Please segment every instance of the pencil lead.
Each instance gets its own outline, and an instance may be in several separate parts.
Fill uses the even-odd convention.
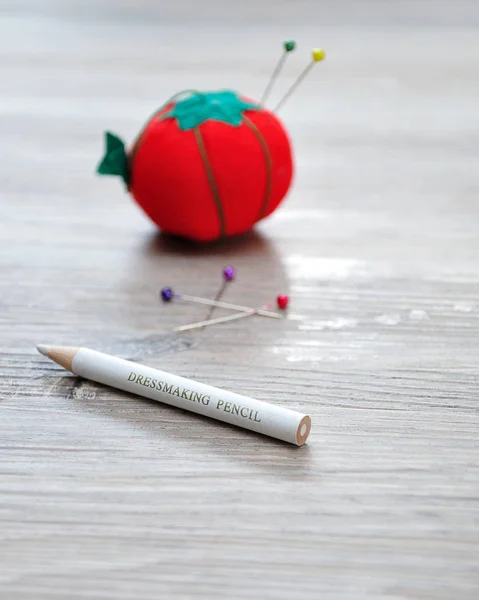
[[[43,355],[48,357],[48,353],[51,346],[40,344],[36,346],[38,347],[37,348],[38,352],[42,354]]]

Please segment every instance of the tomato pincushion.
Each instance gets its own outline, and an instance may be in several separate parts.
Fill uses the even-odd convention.
[[[134,199],[153,222],[164,232],[203,242],[244,233],[273,212],[285,197],[291,185],[293,174],[292,150],[288,136],[277,116],[262,106],[230,90],[210,92],[188,91],[173,98],[149,120],[129,151],[118,137],[106,132],[106,153],[98,168],[99,174],[120,176]]]

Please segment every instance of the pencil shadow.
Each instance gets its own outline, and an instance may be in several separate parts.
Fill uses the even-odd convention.
[[[72,401],[82,405],[88,412],[129,425],[135,430],[139,428],[157,437],[165,446],[177,445],[176,455],[183,450],[190,456],[193,452],[201,461],[201,455],[211,456],[221,454],[221,459],[235,464],[242,463],[259,471],[265,476],[273,474],[283,478],[304,480],[313,474],[312,449],[307,443],[300,447],[266,436],[175,407],[112,388],[75,376],[62,376],[58,389]]]

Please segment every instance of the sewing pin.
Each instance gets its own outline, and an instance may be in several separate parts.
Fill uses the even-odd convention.
[[[163,287],[160,293],[161,297],[164,302],[169,302],[174,299],[177,299],[188,302],[192,302],[210,306],[212,305],[217,307],[242,312],[240,313],[248,312],[255,309],[239,305],[199,297],[176,293],[169,287]],[[259,310],[257,314],[263,316],[273,318],[281,318],[281,315],[275,312],[264,310]]]
[[[232,266],[228,266],[224,268],[222,273],[223,279],[222,283],[214,299],[214,302],[218,302],[221,298],[225,291],[228,284],[234,280],[236,273],[236,269]],[[206,320],[209,320],[211,317],[216,306],[212,304],[207,315]]]
[[[175,331],[180,332],[227,322],[258,314],[265,310],[272,308],[275,304],[270,303],[257,308],[249,310],[240,314],[225,316],[210,320],[206,320],[182,326],[176,328]],[[288,296],[283,295],[279,295],[276,302],[279,308],[283,310],[287,308],[289,300]],[[274,313],[277,314],[278,318],[282,318],[280,314]]]
[[[273,72],[260,101],[260,105],[264,105],[268,96],[284,65],[287,58],[288,54],[294,50],[296,46],[296,42],[292,40],[286,40],[283,44],[283,52]]]
[[[308,74],[314,66],[325,58],[325,50],[318,48],[312,49],[312,61],[308,65],[298,77],[279,102],[273,110],[273,112],[277,112],[281,106],[282,106]]]

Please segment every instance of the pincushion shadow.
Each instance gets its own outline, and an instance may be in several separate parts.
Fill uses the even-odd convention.
[[[244,319],[244,327],[225,323],[190,332],[175,332],[176,327],[210,318],[208,306],[174,300],[166,303],[161,300],[160,291],[165,286],[171,287],[175,292],[208,298],[214,297],[222,279],[222,273],[225,266],[234,265],[237,274],[234,282],[228,288],[223,299],[228,302],[250,307],[257,307],[276,300],[278,294],[289,294],[289,283],[278,245],[258,230],[219,242],[200,244],[160,233],[145,235],[141,243],[130,253],[121,278],[116,285],[118,293],[122,299],[121,317],[123,325],[121,345],[132,343],[137,360],[167,353],[169,357],[168,362],[175,368],[174,354],[197,353],[196,347],[200,346],[210,354],[214,351],[212,336],[227,336],[232,352],[239,337],[244,337],[243,343],[255,344],[257,330],[250,331],[250,319],[263,319],[259,317]],[[277,319],[265,319],[257,322],[274,336],[280,335],[284,328],[276,328],[269,322]],[[231,311],[216,309],[212,317],[231,315]]]
[[[144,245],[146,253],[154,255],[165,254],[175,254],[175,253],[201,256],[216,255],[220,254],[226,257],[234,257],[234,255],[271,254],[274,252],[273,243],[263,234],[256,229],[252,229],[245,233],[219,240],[215,240],[210,242],[196,242],[180,236],[165,233],[159,230],[154,232],[149,236]]]
[[[256,229],[245,234],[220,241],[207,243],[198,243],[158,232],[145,236],[144,241],[137,246],[137,250],[132,252],[125,267],[119,290],[127,303],[136,310],[130,311],[130,315],[147,310],[151,313],[152,325],[166,308],[159,300],[159,292],[163,286],[170,286],[176,292],[209,298],[213,298],[220,283],[224,266],[233,265],[237,273],[234,284],[228,287],[227,300],[249,306],[257,306],[274,300],[278,294],[288,294],[289,282],[277,244]],[[175,311],[172,306],[168,306],[170,316],[178,315],[183,312],[201,317],[209,311],[198,306],[188,307],[178,304]]]

